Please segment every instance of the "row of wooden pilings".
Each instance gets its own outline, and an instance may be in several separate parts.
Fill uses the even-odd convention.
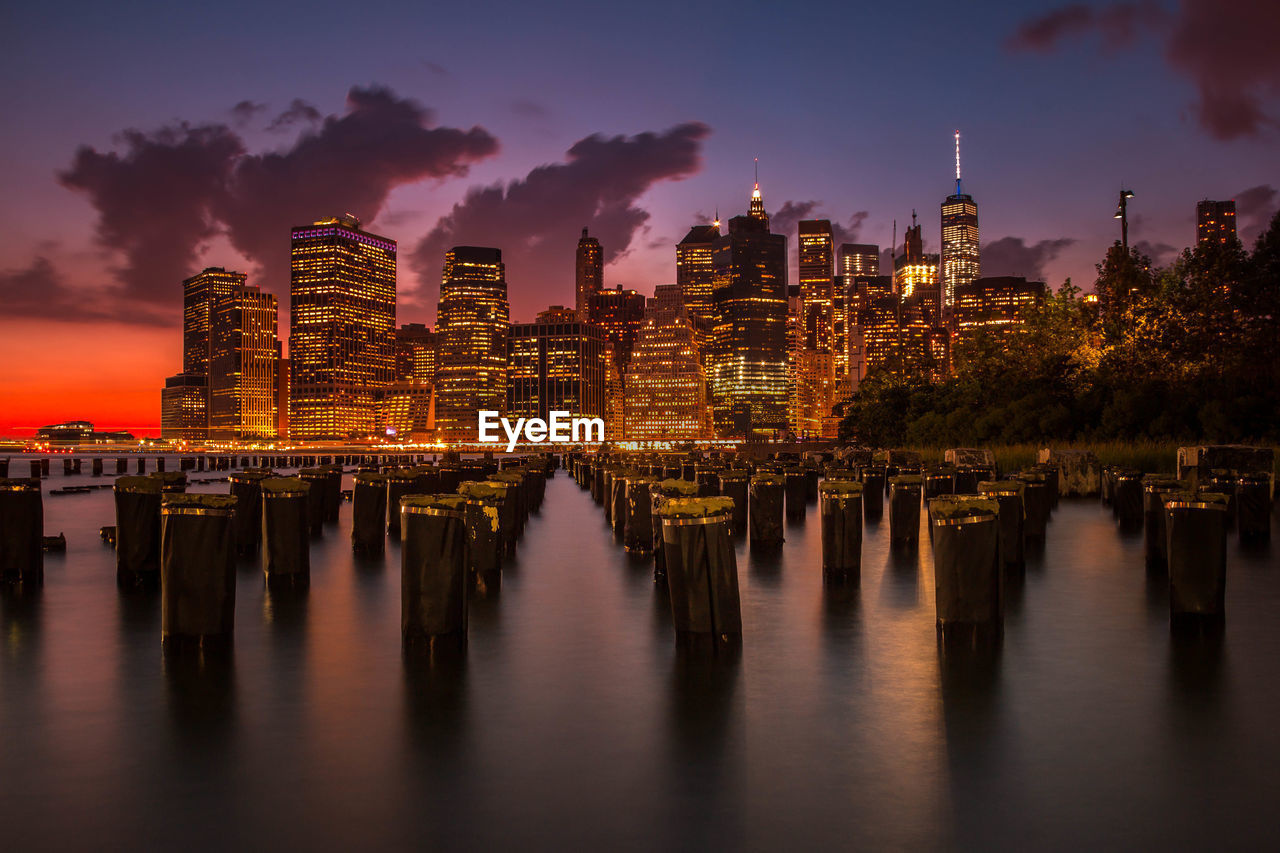
[[[230,474],[228,494],[188,494],[185,471],[119,477],[114,484],[115,525],[102,528],[103,539],[115,547],[117,584],[124,590],[159,589],[162,606],[162,635],[166,646],[220,647],[229,644],[233,633],[237,558],[260,552],[266,585],[277,593],[309,585],[311,541],[337,522],[344,496],[340,464],[303,468],[294,476],[278,476],[270,469],[250,469]],[[383,554],[388,533],[401,541],[402,627],[406,645],[462,647],[465,643],[468,595],[497,593],[503,563],[512,557],[529,516],[541,509],[547,477],[554,474],[556,458],[540,455],[515,459],[446,460],[439,465],[363,465],[353,474],[351,535],[353,551],[367,558]],[[18,588],[39,586],[43,579],[43,503],[39,479],[0,479],[0,564],[5,582]]]
[[[103,477],[110,462],[116,476],[128,475],[131,461],[136,474],[163,473],[172,462],[183,472],[229,471],[239,468],[296,468],[335,465],[402,466],[425,463],[428,457],[422,454],[273,455],[205,454],[171,457],[160,455],[133,454],[114,458],[98,456],[61,455],[61,467],[63,476],[75,476],[84,474],[84,462],[88,459],[90,475],[94,477]],[[30,457],[26,459],[30,478],[50,477],[52,460],[47,457]],[[9,478],[12,459],[8,457],[0,457],[0,478]]]

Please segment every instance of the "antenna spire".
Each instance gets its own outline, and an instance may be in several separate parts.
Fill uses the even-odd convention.
[[[960,140],[960,132],[957,128],[954,133],[955,149],[955,166],[956,196],[962,195],[961,182]]]

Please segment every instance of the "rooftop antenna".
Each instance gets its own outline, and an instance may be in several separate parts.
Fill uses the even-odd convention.
[[[714,224],[718,231],[720,225],[720,218],[718,212],[718,204],[715,209]]]
[[[962,195],[961,182],[960,140],[960,132],[957,128],[954,133],[955,149],[955,166],[956,196]]]

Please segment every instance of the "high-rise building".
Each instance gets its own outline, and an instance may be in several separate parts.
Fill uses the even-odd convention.
[[[883,298],[895,295],[892,275],[879,276],[855,276],[844,285],[846,297],[849,327],[848,344],[849,370],[848,393],[856,391],[862,379],[866,377],[868,362],[868,344],[873,348],[877,345],[873,332],[862,325],[872,321],[877,316],[871,311]]]
[[[894,284],[898,295],[904,299],[919,296],[928,315],[927,320],[931,323],[940,322],[942,299],[938,274],[939,256],[935,254],[926,255],[923,250],[922,227],[916,223],[916,216],[913,210],[913,224],[906,231],[901,254],[894,258]]]
[[[796,340],[795,405],[790,423],[796,431],[815,437],[821,433],[823,419],[828,416],[834,403],[837,384],[836,366],[835,323],[834,248],[831,224],[828,220],[804,220],[798,224],[798,264],[800,295],[799,333]]]
[[[210,353],[210,333],[213,305],[219,300],[230,296],[235,289],[246,285],[246,274],[218,267],[210,267],[183,281],[184,310],[183,319],[183,374],[204,375],[208,373]]]
[[[952,317],[958,332],[962,336],[979,329],[997,329],[1006,328],[1019,322],[1029,308],[1042,300],[1045,294],[1045,283],[1036,281],[1029,281],[1021,277],[1004,276],[979,278],[958,287]]]
[[[903,298],[896,294],[885,294],[878,292],[870,293],[859,311],[859,325],[864,343],[865,370],[868,375],[877,370],[904,371],[934,369],[932,341],[934,337],[932,324],[928,323],[919,298]]]
[[[713,304],[716,318],[708,361],[716,433],[722,435],[743,435],[786,428],[788,399],[787,281],[786,236],[769,233],[768,220],[757,183],[752,195],[750,215],[731,218],[728,233],[716,239],[713,250],[715,277]]]
[[[493,248],[458,246],[446,253],[437,315],[436,434],[447,443],[477,441],[479,410],[505,412],[507,399],[507,338],[510,324],[505,270],[500,249]]]
[[[704,365],[714,320],[713,290],[715,275],[712,252],[715,241],[721,236],[718,219],[713,225],[694,225],[676,247],[676,281],[694,331],[695,341]]]
[[[434,385],[437,350],[436,335],[424,324],[412,323],[399,326],[395,334],[395,380],[399,382],[408,382],[430,385]]]
[[[280,341],[277,340],[277,422],[276,437],[286,437],[290,434],[289,421],[291,367],[290,360],[280,356],[281,352]]]
[[[619,284],[614,290],[602,290],[591,295],[589,306],[589,321],[603,329],[614,348],[614,353],[619,370],[625,372],[640,326],[644,319],[645,297],[633,289],[624,289]]]
[[[434,437],[435,416],[435,393],[432,384],[398,380],[387,386],[382,395],[382,432],[386,438],[402,441],[424,441]]]
[[[376,433],[381,415],[381,393],[392,381],[395,369],[394,338],[396,303],[396,242],[362,230],[359,219],[346,215],[292,228],[290,353],[291,369],[290,429],[293,437],[306,440],[364,437]]]
[[[644,323],[639,333],[625,380],[626,391],[625,406],[626,438],[630,441],[684,441],[705,438],[710,434],[710,412],[707,403],[706,377],[694,339],[694,331],[678,285],[659,285],[646,307]]]
[[[209,434],[211,439],[222,440],[275,437],[278,425],[278,386],[277,375],[279,352],[277,333],[278,313],[276,296],[262,293],[258,287],[242,286],[214,304],[211,316],[209,382]]]
[[[538,314],[534,323],[511,324],[508,346],[507,411],[509,417],[549,419],[551,411],[564,411],[580,417],[603,417],[605,413],[604,393],[606,336],[600,327],[578,319],[576,312],[558,305]]]
[[[204,373],[194,374],[182,373],[166,378],[161,394],[161,438],[168,440],[205,441],[208,436],[208,423],[207,402],[208,398],[207,377]]]
[[[960,134],[955,132],[955,193],[944,200],[941,206],[941,239],[940,272],[944,312],[950,313],[955,301],[956,288],[980,277],[980,258],[978,208],[972,197],[963,192],[961,179],[959,146]]]
[[[601,245],[597,239],[589,236],[588,229],[584,227],[577,247],[575,277],[576,309],[580,320],[589,321],[590,300],[591,295],[603,289],[603,254]]]
[[[838,271],[845,278],[846,282],[851,282],[855,276],[879,276],[880,250],[878,245],[843,243],[839,248]]]
[[[1237,240],[1236,208],[1235,200],[1215,201],[1205,199],[1197,203],[1197,244],[1219,243],[1223,245]]]

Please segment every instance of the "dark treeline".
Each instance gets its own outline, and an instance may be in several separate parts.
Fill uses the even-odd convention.
[[[1127,257],[1117,241],[1097,268],[1096,301],[1086,299],[1069,280],[1026,315],[1024,325],[963,336],[954,346],[951,372],[934,381],[927,370],[888,362],[869,374],[845,406],[840,438],[874,446],[952,446],[973,444],[1103,440],[1280,441],[1280,212],[1249,253],[1239,242],[1201,245],[1185,251],[1167,267],[1153,270],[1149,259],[1132,250]]]

